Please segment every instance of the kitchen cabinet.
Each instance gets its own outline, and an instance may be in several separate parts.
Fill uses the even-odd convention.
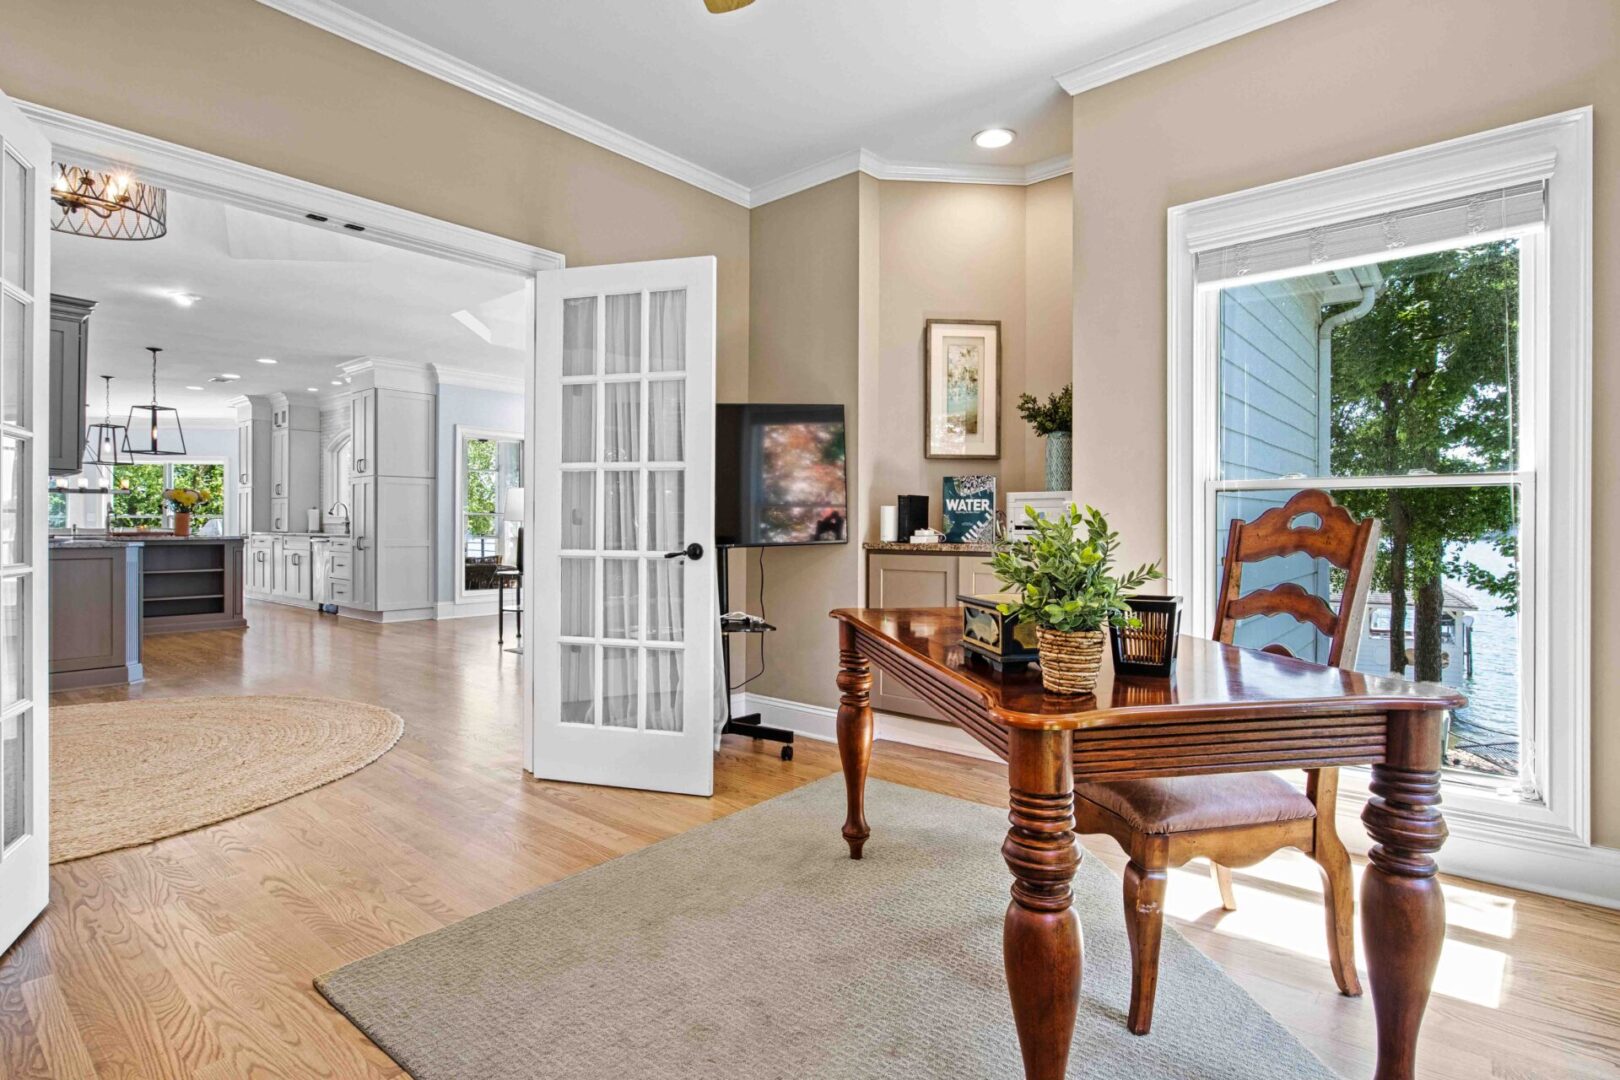
[[[275,580],[276,538],[260,534],[251,538],[247,546],[246,563],[246,591],[249,596],[258,599],[269,599],[274,590]]]
[[[867,606],[872,607],[934,607],[957,606],[960,594],[980,594],[1002,591],[990,568],[989,552],[974,545],[915,545],[935,549],[916,552],[892,550],[902,545],[880,545],[867,548]],[[871,697],[875,710],[943,720],[941,714],[903,683],[877,669]]]
[[[270,439],[272,407],[268,399],[257,394],[235,398],[231,403],[236,409],[238,422],[237,453],[238,466],[237,477],[237,528],[241,533],[249,535],[271,530],[272,526],[271,486],[269,477],[271,452]]]
[[[351,443],[353,454],[353,475],[357,477],[386,476],[431,479],[435,474],[435,445],[436,403],[434,395],[386,388],[358,390],[350,399]]]
[[[275,540],[273,564],[275,573],[271,598],[279,602],[312,602],[311,573],[312,545],[310,538],[287,538]]]
[[[269,441],[269,468],[270,530],[277,532],[301,531],[307,523],[306,512],[321,505],[319,408],[290,402],[284,393],[268,397],[271,410]]]
[[[49,687],[51,691],[142,682],[141,584],[142,544],[107,541],[74,541],[51,543]]]
[[[48,435],[49,471],[52,475],[76,474],[82,470],[87,413],[89,317],[97,302],[53,294],[51,298],[50,321],[49,416],[47,420]]]

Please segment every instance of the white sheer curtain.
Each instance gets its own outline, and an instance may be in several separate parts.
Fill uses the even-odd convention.
[[[684,290],[649,293],[649,370],[653,372],[685,371],[686,295]]]
[[[641,294],[608,295],[605,299],[605,370],[607,374],[625,374],[641,371]]]

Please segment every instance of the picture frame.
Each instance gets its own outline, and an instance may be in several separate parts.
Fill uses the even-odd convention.
[[[926,459],[972,460],[995,460],[1001,457],[1001,324],[999,320],[929,319],[925,321],[924,388]]]

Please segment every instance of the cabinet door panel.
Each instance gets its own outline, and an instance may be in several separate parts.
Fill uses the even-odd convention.
[[[958,559],[958,595],[984,595],[1004,592],[1005,588],[996,577],[989,559],[962,557]],[[954,595],[951,602],[956,603]]]
[[[868,604],[874,607],[930,607],[953,606],[956,602],[959,558],[946,555],[914,555],[874,554],[869,558]],[[880,710],[942,720],[941,714],[902,683],[878,669],[872,693],[872,705]]]

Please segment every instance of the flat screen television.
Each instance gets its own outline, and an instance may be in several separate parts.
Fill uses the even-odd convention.
[[[757,547],[847,543],[846,427],[843,404],[718,404],[716,431],[716,543],[722,546]]]

